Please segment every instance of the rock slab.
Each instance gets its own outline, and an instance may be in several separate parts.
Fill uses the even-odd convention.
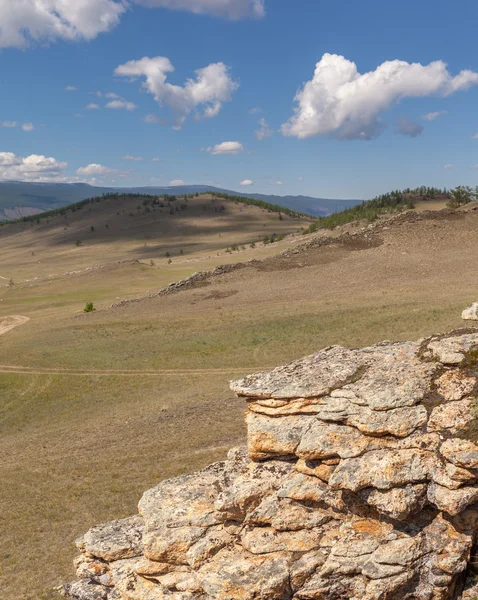
[[[478,532],[478,331],[466,330],[415,342],[385,343],[354,350],[334,346],[268,373],[259,373],[231,383],[232,389],[247,402],[248,447],[231,449],[226,460],[189,475],[165,481],[143,495],[137,516],[94,527],[78,540],[77,581],[62,587],[63,594],[71,600],[430,600],[470,599],[478,586],[473,573]]]

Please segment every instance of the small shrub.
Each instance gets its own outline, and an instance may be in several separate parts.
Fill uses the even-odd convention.
[[[87,302],[83,310],[86,313],[94,312],[96,309],[94,306],[93,302]]]
[[[82,246],[82,241],[80,240],[76,240],[76,246]]]

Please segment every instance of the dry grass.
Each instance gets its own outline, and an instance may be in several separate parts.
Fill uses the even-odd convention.
[[[476,298],[478,275],[475,268],[478,250],[478,213],[465,214],[393,225],[364,242],[310,249],[286,259],[271,259],[261,267],[247,268],[215,278],[202,287],[109,310],[107,306],[118,297],[133,296],[161,286],[164,281],[161,269],[132,264],[116,268],[15,286],[13,290],[4,289],[1,304],[3,314],[26,314],[32,319],[1,338],[0,365],[26,366],[25,373],[0,373],[0,522],[2,545],[0,581],[1,600],[49,600],[53,586],[72,577],[73,539],[95,523],[133,513],[141,492],[164,478],[194,469],[224,456],[228,447],[244,441],[243,401],[233,398],[227,387],[229,378],[281,364],[330,344],[361,346],[385,339],[411,339],[457,327],[461,308]],[[82,305],[91,298],[102,310],[89,314],[81,313]],[[247,257],[261,256],[262,249],[256,249]]]

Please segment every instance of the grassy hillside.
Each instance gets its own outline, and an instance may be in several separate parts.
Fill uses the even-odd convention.
[[[46,211],[69,205],[91,197],[98,196],[108,193],[121,193],[151,195],[173,194],[180,195],[212,192],[247,197],[275,204],[299,212],[303,212],[316,216],[328,215],[338,210],[342,210],[360,202],[359,200],[334,200],[300,196],[273,196],[258,194],[245,194],[211,186],[197,185],[188,185],[169,187],[112,188],[108,187],[96,187],[80,183],[76,184],[9,182],[0,182],[0,219],[10,219],[37,212]]]
[[[193,264],[198,258],[209,259],[211,265],[232,261],[226,249],[259,244],[266,237],[283,236],[309,226],[312,219],[268,206],[258,206],[207,195],[189,198],[162,198],[131,195],[111,195],[75,205],[69,209],[61,209],[50,215],[40,215],[0,226],[0,242],[2,249],[0,276],[19,282],[36,277],[89,268],[93,265],[125,260],[138,260],[164,267],[170,259],[174,265],[170,271],[180,265],[192,273],[196,269]]]

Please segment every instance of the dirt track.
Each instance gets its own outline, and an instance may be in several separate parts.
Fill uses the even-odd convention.
[[[29,317],[16,315],[11,316],[0,317],[0,335],[4,334],[18,326],[23,324],[30,320]]]
[[[122,369],[100,370],[91,369],[89,370],[82,370],[55,368],[41,368],[20,366],[8,365],[0,365],[0,373],[15,373],[39,375],[43,374],[48,375],[54,374],[61,375],[90,376],[110,376],[114,375],[127,376],[150,375],[182,375],[233,374],[237,373],[242,374],[248,373],[251,369],[234,367],[219,369],[166,369],[132,370]],[[267,367],[262,370],[269,370]]]

